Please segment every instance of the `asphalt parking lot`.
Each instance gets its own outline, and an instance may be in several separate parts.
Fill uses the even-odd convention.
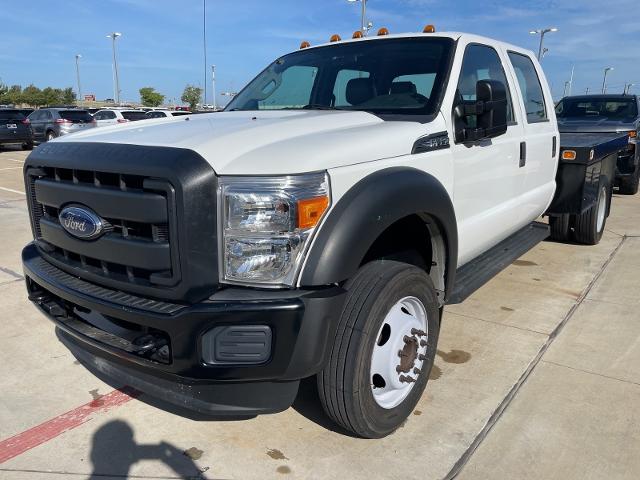
[[[226,478],[249,479],[282,478],[359,478],[438,479],[455,477],[466,479],[640,479],[640,349],[640,197],[614,195],[612,211],[602,243],[594,247],[544,242],[512,265],[461,305],[447,307],[436,362],[427,390],[409,421],[393,435],[381,440],[356,439],[336,430],[314,398],[314,382],[305,382],[293,407],[283,413],[245,420],[217,421],[190,419],[160,410],[126,387],[115,390],[86,371],[56,339],[53,326],[27,302],[20,262],[20,250],[31,238],[20,169],[28,152],[6,147],[0,152],[0,291],[3,312],[0,363],[0,479],[69,478]]]

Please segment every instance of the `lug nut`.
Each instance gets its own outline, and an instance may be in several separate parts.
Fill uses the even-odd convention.
[[[415,383],[416,381],[415,379],[409,376],[407,376],[401,375],[399,378],[400,382],[405,383]]]
[[[422,330],[417,329],[413,328],[411,329],[411,333],[412,335],[423,336],[427,336],[427,334]]]
[[[419,360],[424,361],[428,358],[424,355],[422,354],[421,353],[418,357]]]
[[[415,341],[415,339],[416,338],[405,335],[403,338],[404,342],[407,343],[407,344]]]
[[[416,368],[415,369],[414,367],[413,372],[416,375],[420,375],[422,373],[420,369]]]
[[[426,347],[428,345],[427,341],[423,340],[420,341],[420,346],[422,347]]]

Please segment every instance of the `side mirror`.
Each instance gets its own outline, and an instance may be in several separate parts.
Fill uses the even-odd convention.
[[[494,80],[479,80],[476,85],[476,101],[464,101],[456,106],[454,113],[457,119],[466,124],[457,129],[456,136],[458,142],[472,142],[488,138],[494,138],[507,132],[507,102],[506,87],[502,82]],[[467,117],[476,117],[475,125],[468,125],[474,122],[464,122]]]

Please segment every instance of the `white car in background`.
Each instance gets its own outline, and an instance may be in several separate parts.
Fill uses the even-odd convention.
[[[95,113],[93,117],[96,121],[98,127],[113,125],[123,123],[127,123],[131,121],[137,121],[146,119],[145,112],[146,111],[133,109],[102,109]]]
[[[152,110],[145,113],[145,118],[149,119],[166,118],[170,118],[178,116],[190,115],[192,112],[181,111],[163,110]]]

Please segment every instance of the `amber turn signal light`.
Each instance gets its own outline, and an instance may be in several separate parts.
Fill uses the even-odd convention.
[[[562,152],[562,159],[565,160],[575,160],[577,156],[576,152],[573,150],[566,150]]]
[[[629,137],[632,138],[637,138],[637,131],[630,131],[629,133]]]
[[[435,33],[436,31],[435,26],[430,24],[428,25],[426,25],[423,30],[423,33]]]
[[[319,197],[297,201],[298,215],[298,228],[305,229],[316,226],[329,205],[329,198],[325,196]]]
[[[359,30],[358,30],[354,32],[352,38],[354,39],[363,38],[363,32]]]
[[[390,32],[389,31],[386,27],[383,27],[379,29],[377,33],[378,36],[382,36],[389,35]]]
[[[300,45],[300,49],[310,48],[309,47],[311,46],[309,42],[307,41],[303,41]]]
[[[340,35],[336,34],[335,34],[330,37],[330,42],[336,42],[341,41],[341,39]]]

